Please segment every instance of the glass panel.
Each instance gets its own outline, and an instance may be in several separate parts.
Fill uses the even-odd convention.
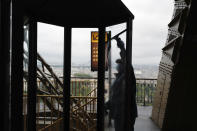
[[[96,129],[96,124],[97,104],[97,71],[92,72],[90,67],[91,65],[90,61],[91,57],[91,45],[90,47],[91,41],[91,31],[98,31],[98,29],[83,29],[76,28],[72,29],[72,54],[71,81],[71,90],[70,88],[71,93],[70,124],[70,131],[76,130],[87,131],[95,131]]]
[[[125,49],[126,37],[126,33],[122,33],[119,37],[121,39],[121,43],[119,40],[118,44],[123,44],[124,48],[122,48],[118,47],[117,40],[115,39],[114,38],[111,42],[111,53],[111,58],[109,54],[109,63],[111,63],[111,66],[108,71],[106,77],[110,78],[106,80],[105,89],[106,89],[105,98],[105,123],[104,128],[105,126],[105,131],[114,131],[112,130],[120,131],[125,129],[123,129],[124,123],[124,116],[125,96],[125,63],[125,53],[126,55]],[[107,31],[111,31],[111,35],[112,37],[126,29],[126,25],[124,24],[121,24],[113,26],[107,28]],[[111,67],[111,71],[110,70]]]
[[[38,44],[37,65],[37,84],[38,88],[37,95],[37,104],[36,108],[37,116],[37,130],[41,130],[45,131],[52,130],[62,131],[63,129],[63,117],[62,119],[63,113],[63,83],[62,79],[63,71],[63,64],[62,66],[63,60],[63,28],[47,24],[39,23],[38,24]]]

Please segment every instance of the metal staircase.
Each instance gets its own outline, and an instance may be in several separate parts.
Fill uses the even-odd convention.
[[[37,119],[39,122],[37,122],[38,128],[36,129],[43,131],[47,130],[57,122],[55,121],[63,121],[62,117],[63,111],[63,83],[61,79],[57,76],[49,64],[44,60],[38,52],[37,57],[37,63],[39,63],[39,66],[37,66],[37,79],[39,82],[37,90],[37,99],[41,98],[40,99],[38,103],[37,105],[41,106],[40,105],[40,101],[42,101],[44,105],[45,106],[43,107],[48,109],[47,113],[45,110],[44,112],[39,110],[37,113]],[[89,92],[86,97],[84,95],[82,99],[81,95],[79,100],[77,96],[73,96],[71,92],[71,104],[70,104],[72,111],[71,109],[70,116],[71,130],[76,131],[93,131],[95,130],[96,118],[91,116],[91,115],[84,107],[91,103],[91,102],[96,100],[96,97],[90,97],[93,95],[91,95],[97,88],[93,89],[95,90]],[[24,67],[28,67],[28,49],[24,50]],[[28,82],[28,70],[24,68],[24,81]],[[49,118],[53,121],[49,123],[47,123],[47,122]],[[27,45],[28,45],[28,41],[26,40]],[[41,121],[43,120],[44,118],[44,122],[40,122]]]

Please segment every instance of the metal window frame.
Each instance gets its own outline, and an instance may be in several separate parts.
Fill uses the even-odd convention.
[[[16,129],[22,131],[23,131],[23,106],[23,36],[24,38],[23,29],[23,8],[21,2],[22,1],[18,1],[14,0],[11,3],[11,7],[12,13],[11,11],[12,17],[11,24],[11,49],[11,121],[11,131],[15,131]]]
[[[2,92],[3,92],[1,96],[2,104],[1,117],[2,115],[3,122],[1,126],[2,131],[8,131],[9,129],[9,114],[10,116],[9,107],[9,101],[10,91],[9,93],[10,87],[10,0],[1,0],[0,3],[0,53],[1,67],[0,71],[1,77],[1,86]]]
[[[30,17],[28,22],[29,26],[29,55],[28,72],[28,85],[27,104],[27,130],[30,131],[35,131],[36,129],[36,108],[37,90],[37,21],[31,18]]]
[[[24,11],[21,2],[17,1],[12,1],[12,30],[11,34],[12,34],[11,38],[12,52],[11,75],[11,130],[23,130],[23,117],[22,113],[23,107],[23,88],[22,90],[23,82],[23,24]],[[64,27],[64,71],[64,75],[63,82],[65,87],[63,91],[64,101],[64,108],[63,106],[64,114],[64,130],[70,130],[70,85],[71,63],[71,39],[72,27]],[[98,57],[99,55],[98,68],[98,91],[97,122],[97,130],[102,131],[104,130],[104,91],[105,69],[104,65],[105,59],[105,26],[99,26],[99,52]],[[32,21],[31,25],[30,34],[32,33],[32,37],[30,39],[31,47],[30,52],[31,50],[30,57],[32,54],[32,59],[30,60],[29,69],[29,87],[36,86],[36,72],[37,64],[36,60],[37,50],[37,29],[35,23],[37,21]],[[29,88],[30,90],[28,94],[28,115],[29,113],[28,120],[28,128],[33,127],[32,131],[36,129],[36,88],[33,89]],[[127,63],[126,70],[129,69],[128,65],[132,63],[132,22],[133,18],[129,18],[127,22],[127,31],[126,54],[126,61]],[[130,98],[129,90],[130,89],[126,88],[127,92],[126,96],[125,115],[125,128],[127,128],[129,123],[127,121],[129,118],[129,109],[128,109],[130,101],[128,98]],[[129,86],[128,72],[127,74],[126,85]]]

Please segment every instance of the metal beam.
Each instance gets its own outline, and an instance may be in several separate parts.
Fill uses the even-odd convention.
[[[71,71],[71,38],[72,38],[71,34],[72,32],[70,27],[64,27],[64,61],[63,78],[63,91],[64,103],[63,110],[64,126],[64,131],[69,131],[70,129],[70,83],[71,77],[70,79]]]
[[[105,27],[103,26],[101,27],[99,27],[99,35],[98,52],[98,77],[97,94],[97,131],[104,131],[104,92],[105,84],[104,86],[105,78]]]
[[[23,109],[23,39],[24,35],[23,30],[23,6],[21,1],[12,0],[12,18],[11,37],[11,48],[12,46],[11,53],[11,131],[15,131],[18,130],[23,131],[23,117],[22,113]]]
[[[128,30],[126,29],[124,30],[112,37],[110,37],[110,40],[116,39],[117,38],[122,34]]]
[[[34,20],[30,18],[29,23],[29,54],[28,75],[28,94],[27,115],[27,130],[30,131],[36,131],[36,102],[37,84],[37,22]]]
[[[127,34],[126,43],[126,60],[127,64],[132,65],[132,29],[133,31],[132,27],[133,19],[130,18],[127,22],[127,32],[126,36]]]

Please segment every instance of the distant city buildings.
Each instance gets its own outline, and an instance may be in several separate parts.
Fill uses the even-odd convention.
[[[158,66],[152,65],[134,65],[134,67],[136,78],[157,78],[158,72]],[[71,69],[71,77],[74,77],[74,74],[79,73],[83,74],[87,74],[94,78],[97,77],[97,73],[96,71],[94,72],[91,71],[91,67],[89,66],[73,66]],[[58,76],[62,77],[63,75],[63,66],[60,66],[52,65],[53,70],[55,71]],[[114,65],[112,68],[112,78],[115,78],[114,73],[118,72],[116,71],[116,67]],[[108,77],[108,71],[106,71],[106,77]]]

